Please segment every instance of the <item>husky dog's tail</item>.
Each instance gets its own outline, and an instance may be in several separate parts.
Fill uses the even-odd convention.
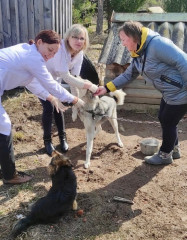
[[[123,90],[117,90],[113,92],[110,92],[110,96],[114,98],[118,106],[119,105],[123,105],[124,103],[125,98],[126,94]]]

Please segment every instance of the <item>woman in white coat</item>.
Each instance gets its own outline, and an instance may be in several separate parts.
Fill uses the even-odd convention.
[[[1,103],[1,97],[5,90],[13,89],[19,86],[24,86],[41,99],[50,101],[58,109],[63,110],[63,105],[59,103],[58,99],[62,102],[66,102],[75,104],[84,105],[84,103],[79,99],[71,94],[58,83],[53,78],[46,67],[46,62],[55,55],[59,48],[61,39],[59,35],[55,31],[49,30],[43,30],[35,37],[35,44],[30,45],[26,43],[19,44],[6,48],[0,50],[0,162],[2,175],[4,184],[18,184],[30,181],[32,177],[22,172],[16,172],[11,131],[11,123],[9,117],[6,112]]]
[[[89,46],[89,42],[88,33],[86,28],[80,24],[73,24],[67,31],[64,37],[61,41],[60,47],[58,51],[53,58],[48,61],[46,65],[51,74],[52,74],[53,78],[60,82],[67,83],[70,87],[71,93],[78,97],[79,95],[79,89],[85,88],[95,93],[98,87],[94,84],[88,80],[84,80],[79,77],[83,60],[84,53]],[[54,151],[54,147],[52,143],[51,131],[52,129],[52,119],[54,114],[55,123],[57,127],[60,143],[61,149],[64,153],[68,151],[68,146],[66,138],[65,125],[63,113],[61,112],[58,113],[49,101],[40,100],[42,104],[43,108],[42,122],[44,131],[44,135],[43,136],[45,149],[49,156]],[[73,112],[75,113],[75,108]]]

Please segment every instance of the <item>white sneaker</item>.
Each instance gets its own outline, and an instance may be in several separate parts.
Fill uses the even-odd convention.
[[[158,165],[164,165],[171,164],[173,161],[172,153],[173,151],[169,153],[165,153],[161,151],[160,151],[152,156],[148,156],[144,158],[145,162],[149,164]]]

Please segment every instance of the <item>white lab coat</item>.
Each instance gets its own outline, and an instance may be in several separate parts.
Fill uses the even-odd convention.
[[[10,135],[11,129],[11,124],[10,120],[1,103],[1,97],[3,94],[4,90],[8,90],[13,89],[19,86],[25,86],[33,93],[37,96],[44,100],[51,94],[58,98],[63,102],[71,102],[74,100],[74,96],[72,95],[58,83],[54,80],[52,76],[49,72],[46,67],[46,63],[43,58],[41,54],[37,50],[35,44],[31,45],[24,43],[5,48],[0,50],[0,133],[6,135]]]
[[[47,68],[52,75],[54,79],[55,79],[60,83],[62,83],[62,86],[70,87],[71,93],[76,96],[79,97],[79,89],[85,88],[84,87],[84,80],[80,78],[74,77],[80,75],[81,68],[83,60],[83,50],[82,50],[76,54],[72,59],[71,54],[67,49],[66,49],[64,40],[61,40],[61,44],[59,49],[55,56],[49,60],[46,64]]]
[[[66,73],[70,72],[72,76],[79,76],[80,74],[82,64],[83,60],[83,51],[81,51],[76,55],[72,59],[70,52],[68,52],[65,46],[64,40],[61,40],[61,44],[59,49],[58,51],[53,58],[49,59],[46,64],[47,68],[54,78],[56,78],[56,79],[61,76],[61,73]],[[62,80],[60,77],[58,80]]]

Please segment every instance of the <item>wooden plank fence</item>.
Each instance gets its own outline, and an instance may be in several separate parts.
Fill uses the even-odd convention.
[[[19,43],[24,42],[28,42],[29,39],[34,39],[38,32],[44,29],[52,29],[56,31],[63,36],[66,31],[72,24],[72,0],[0,0],[0,48],[7,47]]]

